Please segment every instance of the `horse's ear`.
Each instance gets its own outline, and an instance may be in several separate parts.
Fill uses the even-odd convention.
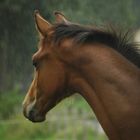
[[[38,10],[36,10],[34,16],[35,14],[35,19],[36,27],[39,32],[41,36],[45,36],[47,34],[48,28],[52,25],[47,21],[40,15]]]
[[[59,23],[61,23],[70,24],[70,23],[61,12],[55,11],[54,14],[56,18],[56,22]]]

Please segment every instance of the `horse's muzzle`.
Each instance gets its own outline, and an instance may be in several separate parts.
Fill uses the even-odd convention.
[[[45,120],[45,116],[39,114],[38,111],[39,110],[36,110],[33,106],[31,109],[30,105],[28,106],[23,106],[23,113],[26,118],[33,122],[43,122]]]

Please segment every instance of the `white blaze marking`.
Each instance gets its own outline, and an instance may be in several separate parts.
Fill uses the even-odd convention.
[[[26,114],[28,118],[29,116],[30,109],[31,111],[34,106],[36,102],[36,100],[35,100],[29,104],[28,105],[26,108]]]

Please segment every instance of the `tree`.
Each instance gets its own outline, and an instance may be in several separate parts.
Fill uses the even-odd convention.
[[[83,1],[79,0],[61,0],[61,2],[58,0],[48,0],[36,1],[32,0],[28,1],[22,0],[0,0],[0,15],[1,19],[0,26],[0,62],[1,60],[0,69],[0,90],[4,89],[13,88],[17,83],[24,87],[29,84],[28,83],[32,77],[31,73],[33,68],[31,62],[31,57],[33,53],[36,49],[37,41],[37,34],[35,30],[33,14],[35,9],[39,9],[42,15],[50,21],[55,20],[52,14],[54,10],[62,11],[71,21],[78,22],[84,24],[100,24],[109,22],[126,26],[133,27],[138,26],[140,17],[139,10],[139,0],[116,0],[118,1],[110,0],[100,0],[96,1],[90,0]]]

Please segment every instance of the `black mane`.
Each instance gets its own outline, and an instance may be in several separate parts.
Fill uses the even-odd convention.
[[[129,32],[123,33],[117,33],[113,28],[109,28],[112,30],[98,29],[96,29],[88,27],[84,27],[76,24],[72,24],[68,25],[64,24],[56,24],[54,28],[55,28],[54,37],[54,41],[58,43],[59,42],[63,39],[66,38],[73,38],[76,43],[88,43],[99,42],[105,44],[114,49],[120,53],[130,61],[138,67],[140,68],[140,54],[138,48],[138,44],[135,43],[130,41],[129,34]]]

